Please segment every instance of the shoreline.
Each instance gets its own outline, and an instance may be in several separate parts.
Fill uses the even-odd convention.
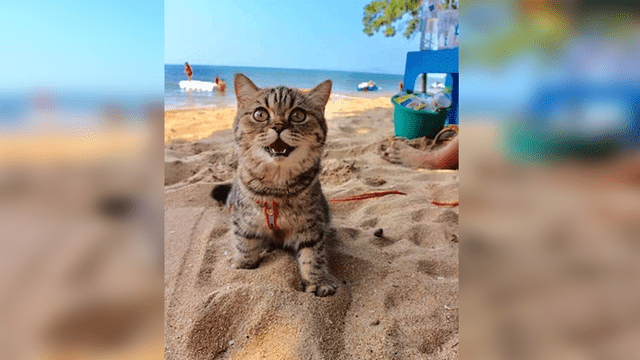
[[[165,94],[165,104],[164,109],[165,111],[184,110],[213,109],[223,109],[231,107],[235,108],[237,104],[236,104],[235,100],[222,102],[213,102],[196,104],[196,103],[189,105],[173,103],[169,105],[166,104],[167,98],[171,98],[170,94]],[[355,92],[333,93],[331,95],[331,99],[339,98],[350,99],[369,99],[373,98],[386,97],[390,98],[398,92],[396,91],[376,91],[374,92]],[[211,95],[211,93],[205,92],[195,92],[194,95]],[[227,96],[236,97],[232,94],[227,93]]]
[[[177,141],[196,141],[210,137],[214,132],[231,128],[236,112],[236,105],[221,107],[196,107],[169,109],[164,109],[165,119],[164,124],[165,128],[164,139],[165,144]],[[367,96],[358,96],[338,94],[332,94],[325,110],[325,118],[329,121],[338,116],[356,116],[365,111],[377,108],[392,109],[391,96],[386,93],[367,93]]]

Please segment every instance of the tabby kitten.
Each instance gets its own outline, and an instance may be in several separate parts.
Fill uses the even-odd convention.
[[[261,251],[267,247],[278,246],[293,250],[297,255],[304,290],[319,296],[333,295],[337,286],[329,277],[325,256],[325,240],[330,230],[329,206],[322,192],[319,180],[321,156],[326,142],[327,126],[324,116],[324,110],[330,95],[332,83],[328,79],[309,91],[302,91],[285,87],[259,89],[252,81],[242,74],[237,74],[234,79],[238,108],[233,127],[238,159],[238,171],[233,183],[215,187],[212,197],[225,202],[230,209],[236,254],[234,264],[235,268],[250,269],[259,266]]]

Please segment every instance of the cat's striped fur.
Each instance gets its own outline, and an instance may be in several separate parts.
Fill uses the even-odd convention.
[[[214,189],[213,197],[225,201],[230,208],[236,253],[234,267],[247,269],[259,266],[261,252],[266,247],[275,245],[293,250],[297,257],[304,290],[319,296],[326,296],[335,293],[336,285],[329,275],[326,260],[325,239],[330,230],[329,206],[322,192],[319,180],[321,156],[326,142],[327,128],[324,112],[331,90],[331,81],[327,80],[308,92],[284,87],[258,89],[245,75],[237,74],[234,80],[238,109],[233,126],[234,135],[238,156],[238,173],[232,185],[219,186]],[[277,212],[275,220],[265,213],[264,203],[269,204],[268,208]]]

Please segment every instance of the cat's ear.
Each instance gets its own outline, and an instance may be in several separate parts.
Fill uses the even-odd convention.
[[[307,97],[314,102],[315,105],[324,109],[329,99],[331,92],[332,84],[331,80],[326,80],[318,85],[314,88],[308,92]]]
[[[234,85],[236,96],[238,102],[238,106],[241,102],[254,98],[259,89],[249,78],[242,74],[239,73],[234,76]]]

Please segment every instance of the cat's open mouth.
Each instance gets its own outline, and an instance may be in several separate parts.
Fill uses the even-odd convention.
[[[279,138],[277,140],[268,146],[264,148],[272,157],[281,156],[287,157],[295,148],[287,144]]]

